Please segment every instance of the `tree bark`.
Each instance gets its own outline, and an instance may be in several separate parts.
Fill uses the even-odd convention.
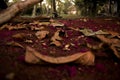
[[[56,0],[52,0],[53,12],[53,17],[55,18],[59,17],[58,16],[56,9]]]
[[[35,17],[36,15],[36,13],[37,5],[35,5],[33,6],[32,17]]]
[[[14,17],[19,13],[25,9],[25,8],[29,8],[28,7],[40,2],[44,1],[42,0],[26,0],[24,1],[16,2],[16,3],[4,10],[5,11],[0,12],[0,25],[8,21]]]

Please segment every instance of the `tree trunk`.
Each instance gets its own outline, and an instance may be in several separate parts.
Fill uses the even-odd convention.
[[[32,17],[35,17],[36,15],[36,13],[37,5],[35,5],[33,6]]]
[[[7,5],[5,1],[4,0],[0,0],[0,9],[6,9],[7,7]]]
[[[27,0],[25,1],[21,1],[16,3],[4,10],[5,11],[0,12],[0,25],[8,21],[14,17],[19,13],[25,9],[25,8],[29,8],[28,7],[40,2],[44,1],[42,0]]]
[[[56,0],[52,0],[53,12],[53,17],[55,18],[59,17],[58,16],[56,9]]]

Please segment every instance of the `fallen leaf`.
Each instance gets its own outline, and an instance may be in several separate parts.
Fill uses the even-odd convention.
[[[51,37],[51,41],[62,40],[62,39],[59,35],[60,30],[57,30],[54,34],[52,38]]]
[[[120,40],[115,38],[108,38],[104,36],[106,35],[96,35],[96,37],[105,43],[109,44],[113,44],[118,43],[120,42]]]
[[[87,43],[87,47],[95,50],[97,49],[101,49],[104,43],[101,43],[94,45]]]
[[[113,49],[114,54],[119,58],[120,58],[120,43],[116,44],[112,44],[110,47],[112,51]]]
[[[58,41],[54,41],[49,44],[54,44],[55,46],[60,47],[62,44]]]
[[[45,29],[45,27],[43,26],[39,27],[33,26],[29,27],[32,29],[30,30],[37,30],[35,31],[40,30],[38,31]]]
[[[5,29],[3,28],[8,28],[6,27],[10,25],[7,24],[5,24],[1,26],[0,29],[1,30]]]
[[[63,27],[64,25],[65,24],[58,22],[60,23],[56,22],[55,23],[51,23],[52,26],[56,27],[60,26],[58,27]]]
[[[20,39],[24,39],[27,35],[24,33],[18,33],[11,36],[14,38]]]
[[[110,34],[109,38],[117,37],[120,38],[120,34],[116,32],[112,31],[106,31]]]
[[[29,57],[30,60],[27,62],[35,61],[31,63],[37,63],[39,60],[37,60],[40,59],[41,62],[41,60],[49,63],[57,64],[60,64],[72,62],[79,59],[80,58],[84,55],[87,54],[91,54],[89,51],[87,52],[82,53],[80,52],[77,53],[72,55],[66,56],[55,57],[44,55],[43,54],[28,46],[27,45],[26,50],[27,55],[30,54],[30,59]],[[94,57],[91,59],[91,63],[92,65],[92,62],[95,62],[93,61]],[[91,56],[86,57],[89,58],[91,58]],[[31,56],[35,56],[33,57],[31,58]],[[85,62],[88,62],[88,58],[87,61]],[[84,58],[86,58],[85,55]],[[40,63],[40,62],[39,61],[39,63]],[[89,64],[90,64],[90,63],[89,62]],[[37,58],[37,59],[36,59],[36,58]]]
[[[32,25],[37,25],[41,26],[42,25],[46,25],[46,26],[50,24],[50,22],[45,22],[35,21],[29,24]]]
[[[38,39],[42,39],[46,37],[49,33],[49,31],[39,31],[34,34],[36,35]]]
[[[78,31],[82,32],[85,36],[92,36],[96,34],[90,29],[82,29]]]
[[[28,63],[33,63],[34,64],[39,62],[41,60],[33,54],[30,50],[26,49],[25,57],[25,61]]]
[[[6,45],[19,47],[23,48],[25,47],[21,45],[21,44],[14,41],[10,41],[12,42],[7,42]]]
[[[26,43],[33,43],[33,41],[31,40],[25,40]]]

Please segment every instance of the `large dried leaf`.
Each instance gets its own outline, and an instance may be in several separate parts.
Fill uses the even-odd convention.
[[[44,39],[49,33],[49,31],[39,31],[34,34],[36,35],[38,39]]]
[[[64,56],[64,57],[61,56],[61,57],[52,57],[52,56],[43,55],[43,54],[28,46],[26,47],[26,54],[27,56],[30,55],[29,58],[26,57],[26,60],[29,60],[25,62],[29,62],[29,63],[36,63],[39,62],[39,60],[38,59],[40,59],[40,61],[42,60],[42,61],[48,62],[48,63],[53,63],[53,64],[63,64],[63,63],[69,63],[69,62],[72,62],[79,59],[79,58],[82,58],[82,56],[86,58],[85,56],[83,56],[84,55],[86,54],[87,55],[87,58],[91,59],[91,64],[92,64],[92,62],[94,62],[94,60],[93,60],[94,58],[92,58],[91,56],[89,56],[87,54],[91,54],[92,55],[92,53],[88,51],[88,52],[84,52],[84,53],[78,52],[78,53],[72,55],[69,55],[69,56]],[[87,61],[86,62],[88,62],[89,60],[87,59]],[[31,62],[31,61],[33,61]],[[90,63],[89,63],[90,64]]]
[[[6,45],[18,47],[24,48],[25,47],[21,45],[21,44],[14,41],[10,41],[12,42],[7,42]]]
[[[94,65],[95,57],[93,53],[89,51],[90,52],[87,52],[78,59],[77,58],[76,63],[80,63],[84,65]]]

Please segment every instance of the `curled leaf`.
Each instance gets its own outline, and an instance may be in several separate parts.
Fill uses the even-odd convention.
[[[30,59],[29,62],[34,61],[33,63],[35,63],[39,61],[38,59],[39,59],[46,62],[56,64],[60,64],[72,62],[79,59],[79,58],[88,53],[90,52],[88,51],[89,52],[85,52],[83,53],[79,52],[75,54],[63,57],[62,56],[58,57],[55,57],[44,55],[43,54],[28,46],[26,48],[26,53],[29,54],[33,54],[30,56],[34,56],[34,58],[28,58]],[[37,60],[36,58],[37,56]]]
[[[62,39],[59,35],[60,30],[57,30],[54,34],[52,38],[51,37],[51,41],[62,40]]]
[[[25,47],[21,45],[21,44],[14,41],[12,41],[7,43],[6,44],[6,45],[19,47],[23,48]]]
[[[119,58],[120,58],[120,43],[118,44],[112,44],[110,47],[112,51],[113,49],[114,54]]]
[[[106,35],[96,35],[96,37],[105,43],[110,44],[116,43],[115,44],[120,42],[120,40],[115,38],[108,38],[104,36]]]
[[[84,65],[94,65],[95,58],[94,54],[90,51],[88,52],[87,52],[78,59],[77,58],[76,63],[80,63]]]
[[[49,32],[50,31],[39,31],[34,34],[36,35],[38,39],[42,39],[46,37],[47,34],[48,36]]]

